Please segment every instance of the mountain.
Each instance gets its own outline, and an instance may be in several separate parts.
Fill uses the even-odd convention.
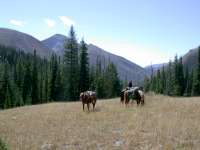
[[[150,76],[152,72],[152,67],[153,69],[154,74],[155,72],[156,74],[157,70],[162,69],[163,65],[164,65],[165,68],[168,64],[169,63],[162,63],[160,64],[154,64],[144,67],[145,70],[147,75]]]
[[[64,43],[67,39],[67,37],[63,35],[59,34],[56,34],[47,39],[42,41],[43,44],[47,47],[52,50],[57,54],[62,56],[64,53],[64,45],[63,45]]]
[[[198,48],[194,48],[194,49],[189,50],[189,52],[184,55],[182,59],[183,64],[186,68],[187,66],[190,71],[195,68],[197,67],[198,61]]]
[[[133,80],[133,82],[137,82],[143,80],[146,75],[146,73],[144,69],[138,65],[124,58],[110,53],[92,44],[89,44],[88,47],[89,61],[90,65],[94,65],[95,67],[97,60],[97,58],[101,60],[101,62],[105,62],[105,66],[106,65],[110,62],[109,61],[114,63],[117,67],[118,73],[120,78],[124,80],[127,79],[129,82],[129,80]],[[45,45],[50,49],[51,49],[58,54],[62,56],[63,56],[64,52],[64,43],[67,39],[67,37],[63,35],[57,34],[49,38],[42,41],[43,44]]]
[[[52,52],[52,50],[51,50],[43,44],[40,41],[33,37],[27,34],[17,31],[9,29],[4,28],[0,28],[0,45],[3,45],[7,47],[11,47],[22,50],[23,51],[27,53],[33,53],[35,48],[36,49],[37,54],[42,57],[49,57]]]
[[[108,65],[109,61],[114,63],[116,65],[118,72],[119,75],[121,79],[125,80],[125,79],[129,80],[133,80],[133,82],[137,83],[137,81],[143,80],[146,75],[146,73],[144,69],[138,65],[120,56],[118,56],[114,54],[108,52],[92,44],[89,44],[88,47],[88,51],[90,60],[90,64],[94,64],[95,66],[97,58],[100,58],[103,63],[104,60],[106,65],[107,63]]]
[[[189,71],[193,71],[191,70],[194,69],[197,67],[198,63],[198,46],[197,48],[191,49],[184,55],[182,57],[182,62],[184,67],[188,67]],[[165,68],[168,64],[169,63],[162,63],[160,64],[155,64],[151,66],[148,66],[144,68],[146,71],[147,75],[150,75],[151,73],[151,68],[152,66],[155,73],[158,69],[161,69],[164,64]]]
[[[37,54],[42,57],[48,57],[54,52],[59,55],[63,57],[64,51],[64,42],[67,41],[67,37],[63,35],[59,34],[54,35],[46,40],[40,41],[33,37],[27,34],[14,30],[4,28],[0,28],[0,45],[3,45],[7,47],[11,47],[22,50],[23,51],[27,53],[33,53],[34,49],[36,49]],[[110,62],[112,62],[116,65],[120,79],[126,80],[133,80],[133,82],[137,83],[142,80],[143,80],[146,75],[146,73],[144,69],[138,65],[124,58],[110,53],[92,44],[89,44],[88,47],[89,61],[91,66],[95,66],[98,58],[101,62],[103,62],[105,66]]]

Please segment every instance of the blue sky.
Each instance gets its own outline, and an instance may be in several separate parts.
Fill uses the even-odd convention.
[[[166,1],[156,0],[87,0],[35,0],[1,0],[0,19],[0,27],[11,28],[30,34],[41,40],[47,38],[52,35],[58,33],[66,35],[68,34],[69,26],[73,24],[77,33],[77,38],[80,40],[83,36],[87,43],[92,43],[108,51],[124,57],[142,66],[144,66],[156,63],[166,62],[174,57],[175,54],[182,55],[186,53],[189,49],[194,48],[200,45],[200,8],[199,10],[200,1],[196,0],[168,0]]]

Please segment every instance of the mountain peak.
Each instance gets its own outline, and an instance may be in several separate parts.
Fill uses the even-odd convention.
[[[40,56],[45,57],[50,55],[51,54],[51,50],[49,49],[38,40],[32,36],[22,32],[11,29],[4,28],[0,28],[0,45],[6,46],[7,47],[11,47],[22,50],[27,53],[32,53],[32,55],[35,48],[37,53]]]

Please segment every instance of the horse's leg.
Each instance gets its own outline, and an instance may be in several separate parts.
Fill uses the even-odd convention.
[[[93,104],[93,110],[94,112],[95,105],[95,101]]]
[[[144,105],[144,95],[142,98],[141,104]]]
[[[83,107],[83,112],[84,110],[84,103],[82,103]]]
[[[133,107],[134,100],[135,99],[132,99],[131,104]]]
[[[139,98],[138,100],[137,98],[137,106],[139,106],[140,102]]]
[[[88,102],[87,105],[88,110],[89,112],[89,108],[90,104]]]

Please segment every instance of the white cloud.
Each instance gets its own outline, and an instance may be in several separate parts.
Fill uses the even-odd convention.
[[[95,39],[93,38],[88,40],[89,42],[98,46],[112,53],[123,57],[143,67],[147,66],[148,65],[162,63],[170,61],[168,60],[172,58],[174,57],[166,51],[164,51],[157,47],[146,45],[141,45],[136,43],[132,43],[121,41],[116,41],[101,39]]]
[[[44,21],[47,25],[50,29],[51,28],[55,26],[56,22],[54,20],[50,19],[46,18],[48,19],[44,19]]]
[[[74,27],[75,23],[72,19],[71,19],[65,16],[59,16],[59,18],[63,23],[65,26],[69,26],[73,25]]]
[[[24,22],[22,21],[17,20],[13,19],[12,19],[8,21],[10,22],[9,23],[16,26],[20,26],[20,27],[24,26]]]

